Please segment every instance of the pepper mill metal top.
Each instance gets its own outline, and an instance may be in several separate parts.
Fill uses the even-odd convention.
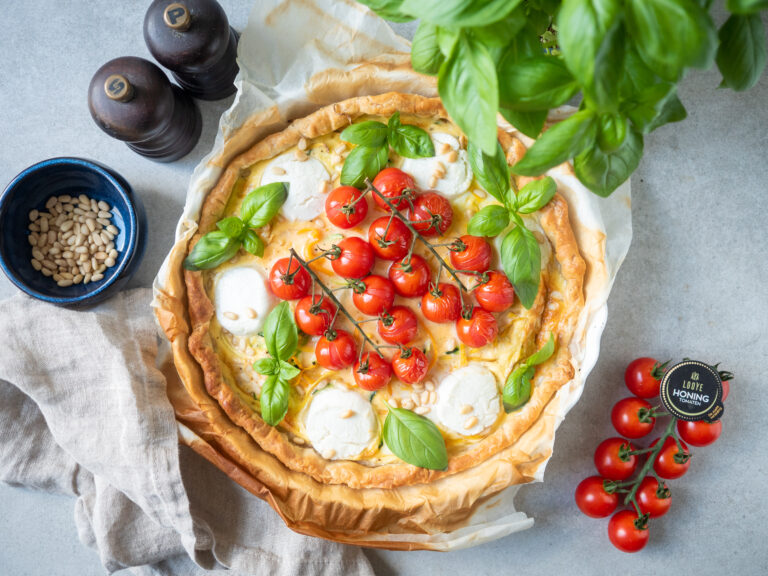
[[[97,125],[110,136],[126,142],[130,148],[140,154],[159,161],[171,161],[186,155],[195,145],[200,135],[202,123],[200,113],[193,100],[178,87],[172,85],[163,71],[153,63],[138,57],[122,57],[107,62],[94,75],[89,86],[88,101],[91,114]]]
[[[234,80],[239,69],[236,61],[238,35],[230,26],[225,12],[216,0],[154,0],[147,11],[144,22],[144,39],[154,58],[162,65],[170,70],[178,83],[194,97],[209,100],[221,99],[235,92]]]

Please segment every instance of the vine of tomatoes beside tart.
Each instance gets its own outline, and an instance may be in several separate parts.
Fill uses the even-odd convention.
[[[446,115],[438,100],[397,94],[352,99],[321,110],[261,142],[238,158],[204,203],[196,245],[205,234],[218,229],[222,244],[229,228],[241,244],[221,247],[229,258],[185,271],[193,331],[188,346],[203,370],[207,389],[234,422],[289,468],[311,475],[317,481],[359,488],[394,487],[430,481],[471,468],[511,446],[531,427],[556,391],[574,376],[569,347],[583,303],[584,266],[571,229],[566,201],[556,194],[540,209],[515,213],[503,231],[524,226],[538,245],[540,263],[537,284],[518,295],[500,256],[505,233],[486,237],[468,233],[469,222],[481,211],[503,203],[487,190],[488,174],[470,156],[465,137]],[[257,217],[268,201],[254,201],[254,193],[267,187],[278,196],[281,182],[285,193],[276,215],[265,223]],[[382,125],[417,144],[366,146],[381,139]],[[522,145],[500,130],[501,146],[511,164],[521,155]],[[287,393],[287,407],[279,419],[262,401]],[[397,442],[411,442],[417,457],[405,456]],[[445,460],[434,455],[434,442],[442,442]],[[353,143],[342,139],[349,125],[355,127]],[[279,379],[287,382],[285,391],[274,391]],[[510,189],[518,191],[523,183],[513,178]],[[286,342],[288,358],[275,348]],[[507,394],[512,378],[517,388],[514,395]],[[244,228],[234,220],[247,216]]]

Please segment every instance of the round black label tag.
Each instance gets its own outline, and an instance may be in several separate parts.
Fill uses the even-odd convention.
[[[680,419],[691,421],[702,421],[713,422],[719,420],[723,412],[722,395],[722,382],[716,370],[708,365],[698,361],[686,360],[671,367],[663,376],[660,387],[660,398],[666,410]]]

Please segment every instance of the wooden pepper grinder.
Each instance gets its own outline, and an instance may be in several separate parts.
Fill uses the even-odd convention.
[[[207,100],[221,99],[235,92],[234,80],[238,72],[238,66],[236,62],[238,35],[230,26],[225,12],[216,0],[186,0],[180,1],[154,0],[146,13],[144,23],[144,39],[154,58],[162,65],[170,70],[178,83],[194,97]]]
[[[180,158],[192,150],[200,136],[202,124],[201,115],[193,100],[178,87],[171,84],[165,73],[154,63],[138,57],[121,57],[107,62],[96,72],[90,84],[88,99],[91,115],[98,126],[110,136],[126,142],[129,148],[140,154],[158,161],[167,162]]]

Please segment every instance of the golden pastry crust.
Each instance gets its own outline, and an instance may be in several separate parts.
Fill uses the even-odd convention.
[[[463,448],[452,451],[447,471],[432,471],[400,462],[375,466],[353,461],[328,461],[311,448],[294,444],[280,428],[267,425],[259,416],[226,381],[210,333],[210,325],[214,315],[214,307],[205,289],[202,272],[183,271],[191,329],[187,345],[202,376],[208,394],[216,400],[233,424],[246,431],[257,444],[289,470],[306,476],[321,485],[340,485],[355,489],[386,489],[434,483],[469,470],[511,449],[535,424],[558,389],[573,378],[574,371],[568,346],[584,303],[582,285],[585,267],[570,225],[566,201],[558,195],[540,212],[540,224],[554,250],[554,257],[548,269],[544,271],[539,293],[532,308],[525,312],[531,349],[543,345],[550,331],[555,333],[559,344],[555,356],[537,369],[531,399],[520,411],[504,417],[503,423],[485,437]],[[296,145],[301,137],[310,140],[342,129],[361,116],[374,115],[388,116],[396,112],[432,118],[448,118],[439,99],[406,94],[390,93],[379,96],[353,98],[321,109],[307,117],[296,121],[283,131],[267,137],[233,160],[206,199],[201,212],[198,232],[189,244],[190,251],[201,234],[210,231],[223,215],[235,182],[243,170],[259,161],[271,158]],[[517,161],[526,150],[519,140],[500,130],[499,138],[511,162]],[[556,315],[550,298],[549,277],[556,272],[564,279],[566,290],[556,304],[562,307]]]

